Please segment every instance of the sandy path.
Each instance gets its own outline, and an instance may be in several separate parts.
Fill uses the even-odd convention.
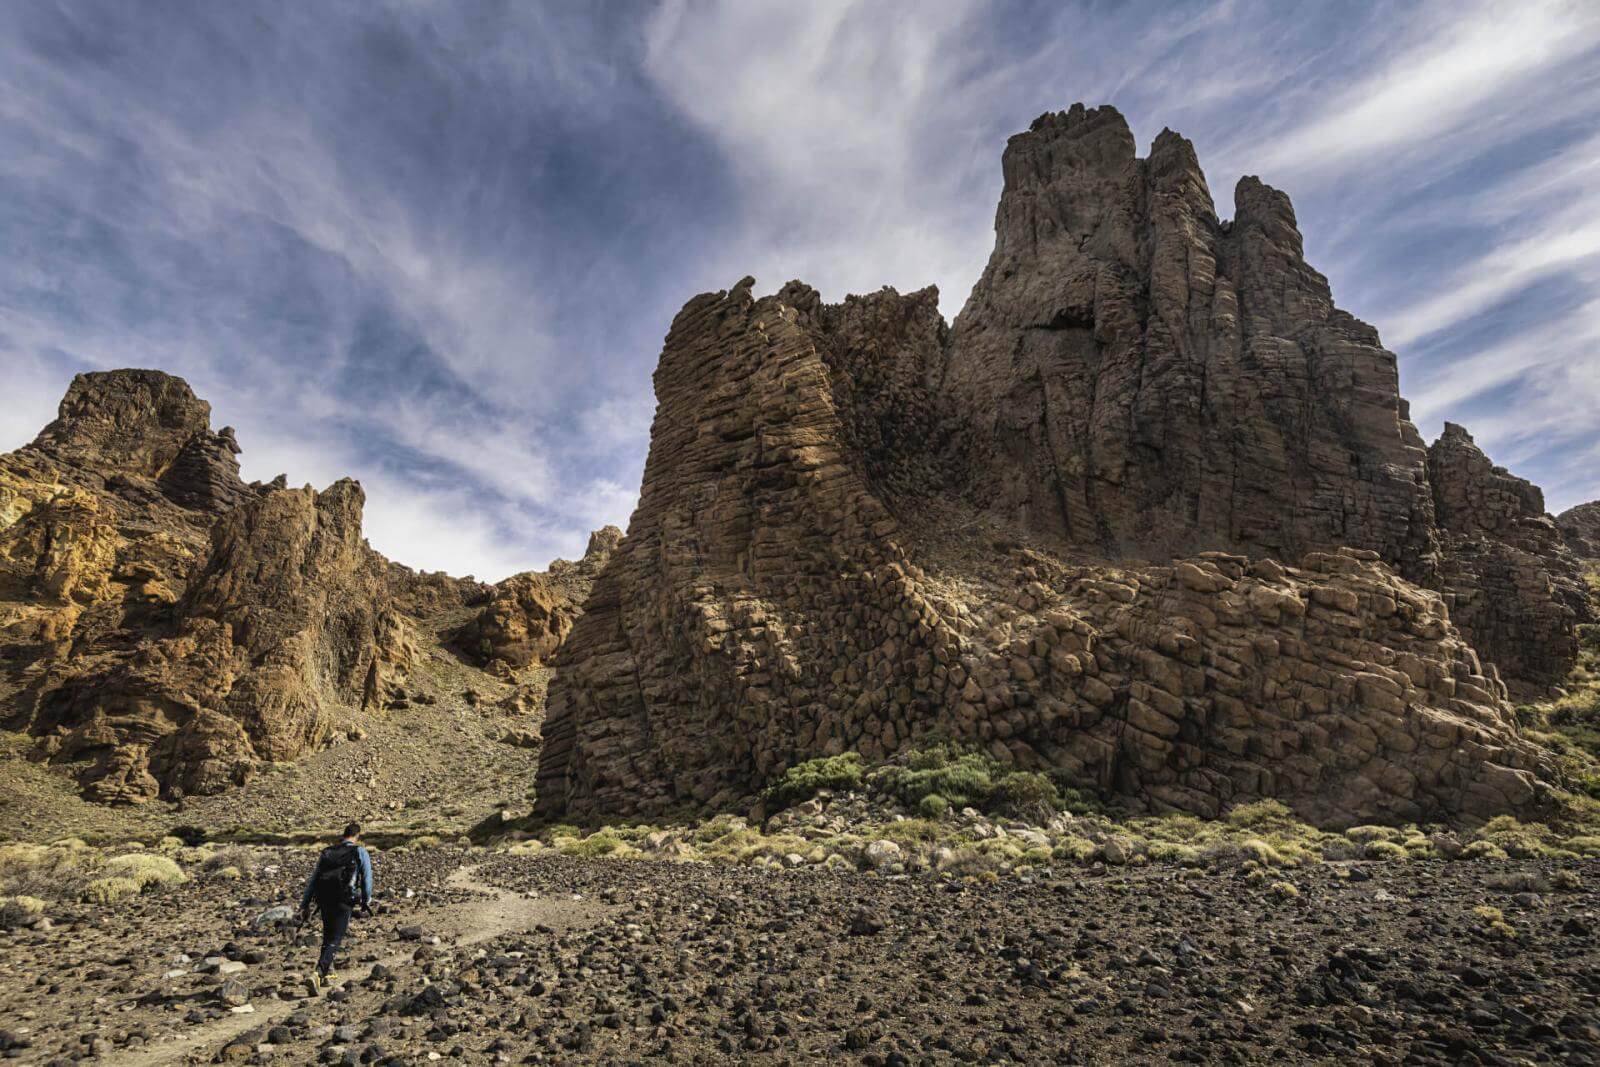
[[[529,898],[477,881],[474,867],[462,867],[451,873],[446,883],[451,888],[481,894],[474,901],[425,909],[407,922],[425,926],[447,943],[466,947],[507,934],[527,931],[540,924],[559,930],[592,922],[605,908],[596,902],[547,897]],[[306,1000],[269,1000],[253,1003],[254,1012],[233,1015],[195,1026],[176,1039],[117,1054],[106,1061],[127,1067],[146,1067],[213,1062],[218,1051],[238,1035],[257,1027],[268,1026],[307,1004]],[[416,948],[409,944],[404,949],[373,961],[342,970],[346,986],[361,982],[378,963],[393,968],[409,960]]]

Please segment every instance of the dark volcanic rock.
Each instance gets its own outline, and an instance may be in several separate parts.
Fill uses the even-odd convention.
[[[930,469],[926,393],[908,405],[904,426],[863,449],[862,415],[886,406],[862,368],[882,353],[937,355],[932,300],[885,291],[827,310],[801,285],[757,301],[746,284],[695,299],[673,322],[656,376],[659,404],[640,505],[557,662],[545,725],[536,801],[544,813],[656,813],[681,805],[726,807],[798,761],[853,749],[872,759],[934,734],[980,746],[1008,765],[1067,769],[1088,782],[1170,807],[1212,814],[1234,799],[1280,796],[1310,817],[1333,820],[1518,809],[1538,800],[1547,757],[1519,739],[1502,689],[1450,625],[1437,595],[1404,582],[1367,552],[1308,553],[1296,568],[1215,553],[1156,567],[1073,563],[1044,552],[988,547],[961,529],[913,529],[896,516],[906,472]],[[855,321],[891,324],[886,337],[848,332]],[[879,372],[875,381],[902,390],[916,375]],[[944,550],[967,554],[951,569],[942,566]]]
[[[1437,584],[1445,593],[1452,617],[1482,657],[1493,662],[1504,676],[1535,688],[1561,683],[1578,656],[1575,623],[1592,621],[1592,608],[1579,561],[1566,544],[1556,522],[1545,511],[1541,489],[1493,464],[1462,427],[1449,423],[1428,452],[1428,469],[1442,545]]]
[[[853,749],[872,760],[933,735],[961,740],[1019,768],[1053,767],[1155,806],[1211,814],[1242,798],[1278,796],[1316,820],[1411,818],[1524,809],[1538,802],[1553,764],[1520,737],[1497,669],[1454,628],[1438,587],[1516,671],[1545,678],[1570,657],[1571,615],[1540,603],[1532,577],[1555,558],[1538,539],[1542,503],[1515,494],[1443,491],[1452,528],[1436,525],[1428,456],[1398,394],[1394,359],[1370,328],[1333,307],[1325,279],[1305,264],[1288,198],[1250,178],[1239,183],[1234,221],[1218,221],[1189,143],[1165,131],[1144,161],[1115,111],[1078,109],[1044,117],[1008,146],[994,258],[952,331],[945,331],[931,290],[902,297],[891,289],[830,307],[799,282],[758,300],[751,281],[691,300],[672,324],[655,377],[658,405],[639,506],[556,663],[537,787],[542,812],[631,813],[738,803],[794,762]],[[1491,531],[1465,528],[1507,507],[1516,515]],[[1473,597],[1515,596],[1514,605],[1468,609]]]
[[[1571,508],[1557,516],[1556,522],[1568,546],[1575,555],[1588,560],[1600,559],[1600,501],[1591,501]]]
[[[1249,176],[1238,182],[1232,222],[1219,222],[1192,145],[1165,130],[1141,160],[1124,119],[1113,109],[1079,107],[1042,117],[1007,144],[993,257],[955,324],[940,381],[980,429],[979,498],[1026,526],[1116,554],[1156,559],[1217,548],[1294,559],[1311,550],[1343,546],[1370,549],[1415,578],[1430,551],[1431,513],[1423,445],[1399,396],[1395,356],[1380,346],[1375,330],[1334,307],[1326,279],[1306,264],[1288,197]]]

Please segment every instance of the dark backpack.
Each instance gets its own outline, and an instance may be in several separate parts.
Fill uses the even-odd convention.
[[[355,883],[359,873],[358,847],[345,841],[325,849],[321,854],[313,878],[313,893],[320,904],[344,904],[353,903],[357,897]]]

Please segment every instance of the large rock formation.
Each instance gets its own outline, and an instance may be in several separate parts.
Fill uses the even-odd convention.
[[[1533,596],[1526,567],[1510,575],[1483,560],[1546,558],[1528,500],[1490,529],[1465,516],[1495,509],[1477,489],[1440,496],[1451,525],[1437,524],[1428,455],[1398,394],[1394,360],[1372,329],[1333,307],[1325,279],[1305,264],[1288,198],[1248,177],[1238,185],[1234,221],[1218,221],[1189,143],[1166,131],[1142,161],[1120,115],[1080,108],[1042,118],[1008,145],[995,255],[953,329],[944,329],[932,290],[903,297],[890,290],[828,306],[799,282],[756,300],[750,282],[690,301],[671,326],[655,377],[658,405],[639,506],[556,662],[537,788],[544,814],[650,813],[733,804],[797,761],[854,748],[871,758],[936,735],[981,746],[1009,764],[1057,767],[1156,807],[1211,813],[1236,800],[1275,795],[1318,821],[1490,814],[1535,805],[1554,770],[1544,752],[1520,739],[1500,675],[1454,626],[1439,587],[1458,603],[1509,590]],[[1560,613],[1464,611],[1521,671],[1553,671],[1565,650],[1531,654]],[[1440,563],[1452,544],[1479,562]]]
[[[334,728],[334,707],[370,707],[379,701],[388,676],[400,677],[410,657],[405,619],[390,603],[388,566],[361,538],[362,489],[345,480],[322,492],[240,482],[232,431],[211,432],[208,407],[179,379],[151,370],[81,374],[72,384],[55,419],[30,446],[0,457],[0,636],[12,706],[6,724],[39,736],[38,756],[76,768],[89,796],[118,802],[217,791],[243,780],[261,761],[290,760],[327,742]]]
[[[622,532],[613,525],[592,533],[585,555],[579,561],[553,560],[546,572],[526,571],[501,581],[486,594],[486,604],[453,634],[453,641],[471,661],[499,676],[508,676],[525,667],[547,664],[564,640],[581,612],[595,579],[622,538]]]
[[[1592,619],[1592,610],[1578,560],[1568,548],[1555,521],[1546,513],[1541,489],[1493,464],[1463,427],[1449,422],[1428,453],[1428,470],[1442,547],[1437,579],[1454,622],[1468,634],[1476,650],[1518,686],[1531,692],[1560,683],[1571,669],[1578,652],[1575,623]]]
[[[1307,265],[1289,198],[1251,177],[1238,182],[1232,222],[1219,222],[1192,145],[1164,129],[1145,160],[1137,157],[1132,133],[1114,108],[1076,108],[1043,116],[1006,146],[994,253],[958,320],[938,380],[980,430],[979,499],[1028,527],[1121,556],[1160,558],[1197,550],[1234,549],[1292,559],[1311,549],[1342,545],[1371,549],[1413,575],[1432,549],[1424,446],[1398,394],[1396,361],[1372,328],[1334,307],[1326,279]]]

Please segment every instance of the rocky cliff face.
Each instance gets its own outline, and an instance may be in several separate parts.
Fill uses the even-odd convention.
[[[1592,620],[1592,609],[1578,558],[1569,550],[1555,521],[1545,512],[1541,489],[1493,464],[1462,427],[1449,423],[1428,452],[1428,467],[1442,550],[1436,578],[1456,624],[1468,635],[1477,651],[1517,686],[1532,692],[1562,682],[1578,655],[1575,624]]]
[[[804,286],[756,301],[746,285],[694,299],[673,324],[655,380],[660,401],[640,506],[556,663],[538,782],[538,806],[547,813],[646,813],[731,804],[795,761],[853,749],[873,758],[935,735],[977,745],[1018,767],[1057,767],[1157,806],[1214,814],[1228,801],[1271,794],[1324,821],[1508,810],[1536,802],[1549,769],[1542,752],[1518,739],[1502,686],[1449,623],[1438,595],[1405,583],[1366,549],[1310,554],[1295,567],[1219,553],[1157,565],[1080,562],[1021,530],[998,540],[996,519],[958,505],[915,507],[892,489],[927,462],[921,434],[887,435],[865,451],[856,425],[885,403],[851,368],[868,366],[884,382],[882,354],[929,348],[921,295],[874,294],[871,315],[818,307]],[[840,325],[858,320],[898,325],[888,337],[851,337]]]
[[[335,710],[373,708],[412,659],[407,619],[394,605],[388,566],[361,537],[362,491],[347,479],[322,492],[240,482],[232,430],[211,431],[208,407],[179,379],[151,370],[79,375],[62,402],[60,415],[31,445],[0,458],[0,633],[10,707],[6,725],[38,736],[38,757],[75,768],[89,795],[112,802],[218,791],[245,779],[261,762],[293,759],[328,742],[340,722]]]
[[[1394,359],[1371,328],[1333,307],[1326,281],[1306,264],[1288,198],[1250,178],[1238,184],[1233,221],[1218,221],[1189,143],[1165,131],[1144,160],[1115,111],[1075,109],[1042,118],[1008,145],[994,257],[952,330],[943,328],[932,291],[902,296],[890,290],[829,306],[799,282],[756,300],[750,282],[692,300],[672,324],[655,378],[659,404],[639,507],[556,661],[536,801],[545,814],[649,813],[735,803],[794,762],[853,748],[872,758],[935,735],[975,744],[1018,767],[1057,767],[1157,808],[1212,813],[1237,800],[1274,795],[1321,821],[1487,814],[1535,806],[1553,770],[1544,753],[1520,739],[1499,673],[1468,640],[1478,640],[1533,677],[1560,668],[1562,611],[1530,610],[1553,549],[1538,533],[1542,502],[1436,446],[1442,490],[1430,482],[1430,458],[1398,394]],[[1446,598],[1478,632],[1456,629]]]
[[[622,532],[612,525],[592,533],[585,555],[580,561],[554,560],[546,572],[525,571],[500,582],[488,592],[484,606],[453,634],[453,641],[471,661],[502,678],[528,666],[548,664],[581,613],[595,579],[622,538]]]
[[[1381,347],[1375,330],[1334,307],[1326,279],[1307,265],[1289,198],[1251,177],[1237,183],[1232,222],[1219,221],[1193,149],[1186,139],[1164,130],[1144,160],[1116,110],[1076,108],[1041,118],[1007,144],[994,254],[953,329],[940,381],[979,428],[979,501],[1031,528],[1116,555],[1161,558],[1196,550],[1230,549],[1293,559],[1311,549],[1342,545],[1373,550],[1414,577],[1431,551],[1432,504],[1426,485],[1425,450],[1399,396],[1395,356]]]
[[[1600,500],[1578,505],[1561,513],[1555,520],[1568,547],[1575,555],[1584,560],[1600,559]]]

